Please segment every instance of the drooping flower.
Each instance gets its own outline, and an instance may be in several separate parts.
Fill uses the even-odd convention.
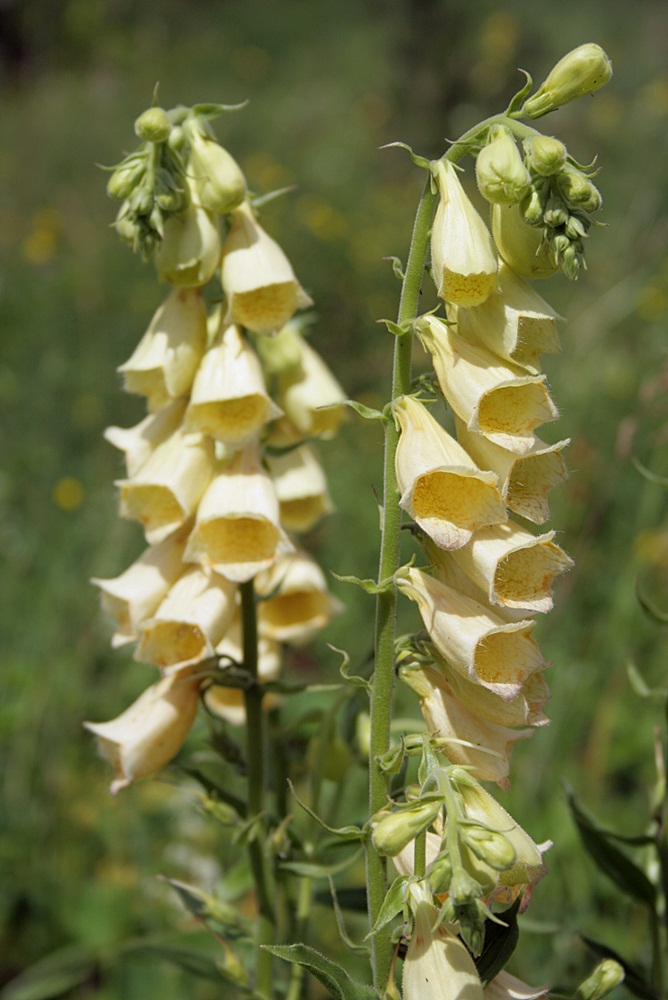
[[[124,453],[127,473],[128,477],[133,478],[159,445],[166,441],[181,425],[187,402],[186,398],[178,398],[154,413],[150,414],[137,424],[129,428],[110,426],[104,432],[104,436],[107,441]]]
[[[155,263],[159,278],[179,287],[198,288],[207,284],[218,268],[221,256],[221,241],[217,217],[196,202],[192,197],[185,210],[166,219],[163,238],[157,243],[155,251]]]
[[[480,305],[496,287],[497,277],[497,256],[489,231],[466,195],[459,180],[455,167],[448,160],[440,160],[431,165],[440,196],[432,227],[431,248],[434,276],[439,296],[447,302],[464,306]]]
[[[346,418],[347,412],[344,403],[346,396],[342,388],[320,356],[306,342],[297,331],[293,329],[292,333],[300,348],[299,363],[284,372],[279,378],[279,402],[286,415],[303,435],[331,439]]]
[[[288,531],[302,533],[310,531],[322,517],[332,512],[334,508],[329,494],[325,475],[312,447],[305,443],[278,455],[267,455],[266,463],[274,484],[279,502],[281,522]]]
[[[114,794],[138,779],[152,775],[161,769],[178,753],[195,719],[199,698],[200,681],[177,676],[165,677],[144,691],[136,701],[118,717],[106,723],[85,722],[84,726],[96,736],[100,754],[113,766],[116,775],[111,784],[111,792]]]
[[[325,576],[319,565],[305,551],[297,550],[278,559],[256,578],[256,591],[262,599],[258,606],[258,628],[261,635],[276,641],[300,645],[309,641],[336,614],[343,610],[341,603],[329,592]]]

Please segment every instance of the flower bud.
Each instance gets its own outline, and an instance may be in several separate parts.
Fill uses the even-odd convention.
[[[114,170],[107,184],[107,193],[111,197],[120,201],[130,197],[144,175],[146,168],[146,160],[144,156],[134,156],[127,159]]]
[[[613,959],[605,959],[597,966],[589,977],[582,983],[578,987],[575,995],[578,1000],[600,1000],[625,979],[625,972],[623,966]]]
[[[191,201],[185,211],[166,220],[163,239],[158,242],[155,255],[156,268],[160,279],[181,287],[199,287],[205,285],[213,276],[219,264],[221,252],[220,236],[217,222],[214,216]]]
[[[521,220],[528,226],[539,227],[543,225],[543,214],[549,193],[549,186],[543,186],[539,188],[534,185],[520,202],[519,205]]]
[[[527,154],[531,168],[538,174],[544,177],[557,173],[566,162],[567,152],[566,146],[560,141],[554,137],[542,135],[537,135],[524,141],[524,147]]]
[[[544,241],[542,231],[531,227],[524,222],[518,205],[506,206],[494,205],[492,211],[492,230],[495,242],[501,257],[512,269],[523,276],[536,279],[550,276],[559,269],[550,248]]]
[[[502,833],[476,823],[470,825],[462,823],[458,825],[458,831],[461,838],[471,852],[478,858],[497,871],[504,871],[511,867],[516,859],[515,850],[506,836]]]
[[[530,184],[530,176],[523,163],[515,141],[508,129],[502,126],[497,126],[490,129],[488,144],[479,153],[476,160],[476,180],[481,194],[488,202],[508,205],[515,204],[524,196]]]
[[[239,206],[246,196],[246,183],[244,175],[236,162],[228,152],[214,140],[202,135],[195,125],[189,132],[190,144],[189,175],[192,177],[193,195],[198,204],[209,211],[225,214]]]
[[[394,812],[377,814],[380,818],[374,823],[372,837],[375,847],[381,854],[392,857],[396,855],[420,834],[431,826],[442,807],[442,800],[438,798],[431,801],[418,801],[405,808],[401,808]]]
[[[161,143],[166,141],[169,137],[172,127],[166,112],[161,107],[152,107],[140,115],[136,120],[134,124],[134,130],[136,135],[143,141],[153,143]]]
[[[570,206],[579,208],[584,211],[592,212],[598,210],[602,204],[600,192],[584,173],[568,163],[556,178],[557,184],[565,200]]]
[[[522,115],[535,119],[569,102],[593,92],[603,86],[612,77],[612,64],[604,50],[596,43],[587,43],[576,48],[563,57],[553,68],[536,93],[529,97],[522,108]]]

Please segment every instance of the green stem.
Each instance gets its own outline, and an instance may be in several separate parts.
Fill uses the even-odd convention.
[[[312,893],[312,879],[308,877],[302,877],[299,882],[299,887],[297,903],[297,919],[296,926],[297,932],[295,940],[302,942],[306,940],[308,933],[308,925],[311,911]],[[301,997],[304,974],[304,967],[296,963],[291,966],[290,978],[285,1000],[297,1000]]]
[[[265,723],[262,705],[263,691],[258,682],[258,642],[256,604],[252,579],[240,586],[244,660],[243,664],[250,681],[244,693],[246,713],[248,784],[248,818],[257,817],[257,824],[248,844],[249,858],[257,895],[259,913],[257,925],[257,945],[274,944],[274,931],[275,917],[272,899],[273,895],[264,848],[266,833],[263,820],[265,780]],[[256,988],[257,994],[269,1000],[272,996],[272,956],[258,947]]]

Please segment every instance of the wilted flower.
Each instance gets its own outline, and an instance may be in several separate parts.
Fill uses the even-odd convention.
[[[481,304],[495,288],[497,279],[497,257],[489,231],[466,195],[459,180],[455,167],[447,160],[439,160],[432,164],[432,171],[438,187],[440,198],[432,227],[431,248],[434,277],[440,297],[446,301],[463,306],[473,306]]]
[[[259,360],[236,326],[230,325],[220,331],[215,341],[203,357],[195,378],[186,415],[186,426],[192,430],[198,430],[235,447],[241,447],[257,434],[265,423],[280,416],[281,412],[267,393]]]
[[[146,396],[149,410],[153,412],[162,408],[176,398],[186,395],[190,390],[194,376],[205,349],[207,332],[206,310],[198,289],[177,288],[173,290],[154,316],[147,330],[130,358],[117,369],[123,374],[126,391]]]
[[[393,412],[402,430],[396,453],[396,473],[401,496],[400,504],[441,548],[453,549],[465,544],[480,527],[506,520],[506,509],[497,487],[498,479],[494,473],[480,470],[465,451],[431,415],[423,404],[409,396],[404,396],[394,402]]]
[[[433,316],[423,316],[417,321],[416,328],[425,347],[431,354],[440,385],[447,400],[469,430],[484,434],[493,442],[519,454],[526,454],[535,444],[534,429],[542,423],[556,419],[558,412],[548,393],[543,375],[531,375],[517,366],[503,362],[488,350],[471,343],[441,320]]]
[[[114,794],[136,780],[154,774],[167,764],[179,751],[194,721],[198,705],[200,681],[182,677],[165,677],[144,691],[140,697],[116,719],[103,723],[85,722],[84,726],[96,736],[100,753],[113,767],[116,775],[110,789]]]
[[[259,334],[274,334],[287,322],[296,310],[313,304],[295,277],[289,261],[280,247],[258,224],[248,203],[244,202],[233,212],[231,228],[223,248],[221,280],[227,300],[226,323],[237,323]]]
[[[245,582],[267,567],[280,555],[292,551],[293,547],[280,523],[278,499],[270,477],[261,465],[256,444],[250,443],[236,455],[230,464],[212,480],[199,504],[195,526],[184,556],[189,561],[199,561],[234,581]]]

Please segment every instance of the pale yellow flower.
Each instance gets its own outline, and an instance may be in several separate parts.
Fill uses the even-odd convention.
[[[221,241],[217,218],[214,214],[199,206],[191,194],[191,200],[185,211],[167,218],[164,227],[164,237],[157,243],[154,258],[159,278],[179,287],[197,288],[206,285],[216,272],[221,258]]]
[[[197,561],[209,566],[229,579],[239,583],[249,580],[260,571],[267,568],[280,555],[292,551],[293,547],[280,523],[279,504],[271,478],[261,464],[256,444],[251,443],[236,455],[230,464],[212,480],[200,502],[195,526],[186,550],[185,558],[190,561]]]
[[[495,444],[485,436],[468,430],[464,422],[455,417],[458,440],[477,463],[483,468],[492,470],[499,476],[501,493],[510,510],[536,524],[543,524],[549,517],[548,497],[552,489],[564,482],[568,477],[566,465],[561,453],[570,443],[570,439],[564,439],[550,446],[536,437],[530,450],[521,455]]]
[[[187,403],[186,398],[179,398],[153,413],[132,427],[126,428],[111,426],[104,431],[104,438],[124,453],[128,478],[135,476],[157,447],[165,441],[175,432],[182,422]]]
[[[171,673],[179,673],[183,668],[213,656],[216,648],[229,626],[235,613],[237,589],[236,585],[222,576],[200,566],[189,566],[172,586],[153,616],[142,629],[135,659],[153,664]]]
[[[534,988],[529,986],[510,974],[504,969],[486,986],[484,992],[485,1000],[539,1000],[540,997],[547,996],[549,990],[549,986]]]
[[[324,573],[316,562],[306,552],[299,550],[276,560],[269,569],[258,575],[256,582],[256,591],[262,599],[258,606],[258,626],[260,634],[272,640],[300,645],[307,642],[328,623],[332,616],[342,610],[342,605],[329,591]]]
[[[456,321],[458,331],[465,339],[477,342],[498,356],[523,367],[535,373],[540,371],[539,357],[543,353],[554,354],[560,350],[559,341],[556,325],[557,313],[521,278],[503,262],[499,268],[499,288],[481,305],[473,308],[451,307],[448,312],[449,319]]]
[[[214,446],[210,437],[200,434],[187,434],[180,428],[157,448],[132,478],[117,481],[116,485],[120,487],[120,516],[139,520],[144,527],[146,538],[150,545],[164,539],[192,516],[212,476],[214,468]]]
[[[297,334],[301,343],[300,364],[285,373],[279,378],[279,402],[286,415],[303,436],[332,437],[346,418],[346,406],[342,405],[347,398],[342,388],[320,356]]]
[[[519,454],[526,454],[535,444],[535,428],[543,423],[557,418],[558,412],[547,391],[544,375],[531,375],[521,368],[498,358],[485,348],[472,344],[436,316],[424,316],[415,324],[425,348],[432,354],[434,365],[443,393],[455,412],[469,430],[483,434],[494,443]]]
[[[466,195],[459,180],[455,167],[448,160],[440,160],[432,164],[432,171],[438,187],[440,198],[434,219],[431,238],[431,248],[434,277],[440,297],[448,302],[464,306],[472,306],[481,304],[495,288],[497,280],[497,256],[489,231]]]
[[[325,475],[312,447],[306,443],[276,456],[267,455],[266,463],[274,484],[279,502],[281,522],[287,530],[298,533],[309,532],[323,516],[332,512],[334,508],[329,494]]]
[[[123,374],[125,388],[129,392],[146,396],[149,410],[154,413],[176,398],[186,395],[190,390],[194,376],[206,348],[207,325],[206,311],[199,289],[175,288],[154,315],[148,328],[130,358],[117,369]]]
[[[221,280],[227,300],[226,323],[237,323],[259,334],[274,334],[287,322],[296,310],[312,305],[312,301],[298,282],[287,258],[281,248],[258,224],[248,203],[244,202],[233,212],[231,227],[223,248]]]
[[[114,794],[136,780],[154,774],[166,765],[178,752],[186,738],[195,718],[199,699],[199,681],[181,677],[166,677],[144,691],[138,699],[116,719],[103,723],[85,722],[84,726],[96,736],[100,755],[113,766],[116,776],[110,786]]]
[[[505,506],[497,487],[498,479],[494,473],[480,470],[464,450],[431,415],[425,406],[410,396],[403,396],[393,404],[393,411],[401,430],[395,461],[398,484],[402,494],[400,504],[442,549],[455,549],[469,541],[473,533],[483,526],[504,521],[507,517]]]
[[[204,356],[195,377],[186,416],[187,429],[200,431],[237,448],[243,446],[260,431],[264,424],[280,416],[281,412],[267,392],[261,367],[256,354],[234,324],[220,330],[215,341]]]
[[[186,525],[159,543],[146,549],[138,559],[119,576],[109,579],[93,578],[91,582],[100,588],[102,608],[116,620],[117,630],[112,639],[112,646],[117,647],[137,640],[139,630],[155,612],[171,587],[185,569],[182,559],[190,527]]]
[[[535,622],[528,620],[509,622],[491,612],[482,605],[450,588],[419,570],[410,567],[396,580],[399,589],[417,603],[425,626],[435,646],[452,667],[472,681],[476,681],[507,700],[511,700],[519,694],[523,684],[530,675],[545,668],[538,646],[531,636]]]
[[[203,134],[195,122],[187,128],[190,151],[188,170],[191,180],[191,194],[201,207],[215,213],[226,214],[238,206],[246,197],[246,183],[243,173],[231,154],[213,139]]]

